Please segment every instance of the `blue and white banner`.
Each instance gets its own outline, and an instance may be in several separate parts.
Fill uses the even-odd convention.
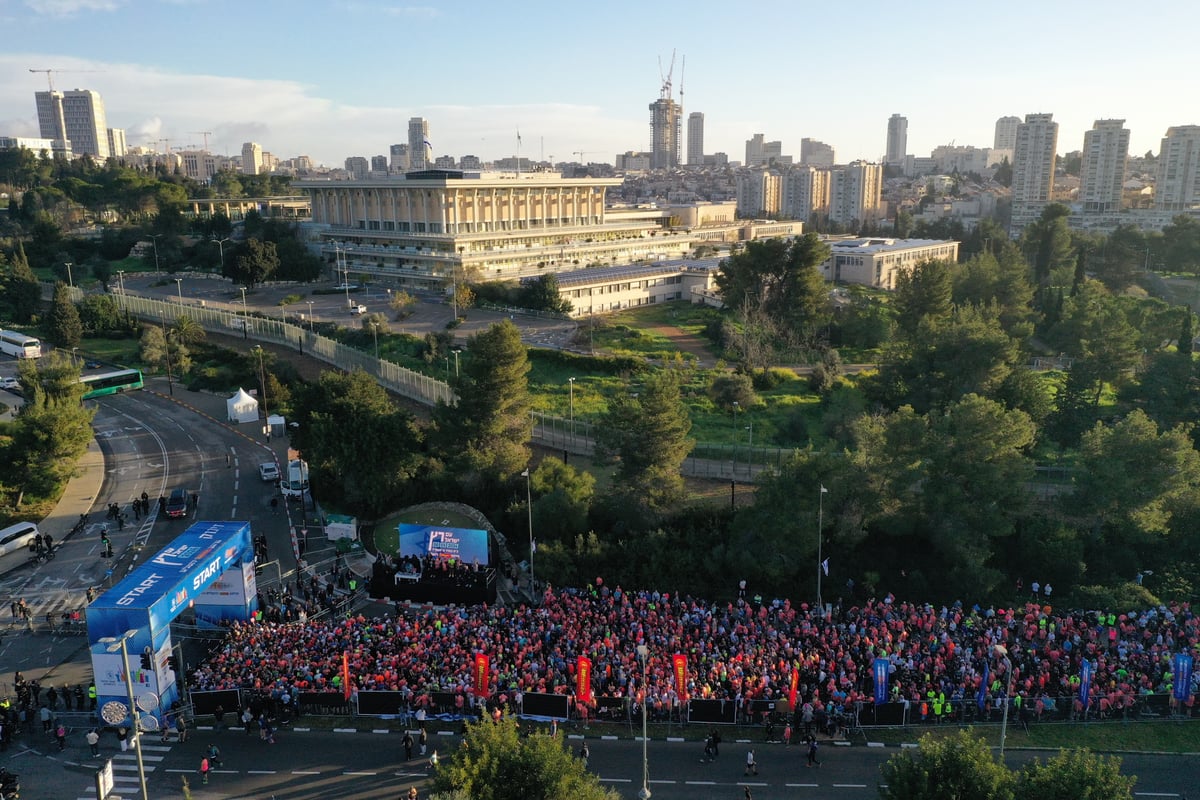
[[[1084,660],[1081,665],[1081,671],[1079,693],[1079,699],[1085,709],[1089,707],[1090,690],[1091,686],[1094,668],[1092,662]]]
[[[874,686],[874,701],[876,705],[883,705],[887,700],[888,683],[890,668],[890,661],[888,658],[880,657],[874,660],[873,664]]]
[[[985,662],[983,665],[982,677],[977,694],[977,705],[980,710],[985,710],[990,674],[989,664]]]
[[[1173,696],[1177,701],[1185,702],[1189,699],[1193,668],[1193,657],[1186,653],[1176,653],[1173,658]]]

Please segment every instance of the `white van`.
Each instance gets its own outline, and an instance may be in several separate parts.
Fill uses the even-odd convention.
[[[12,553],[27,549],[29,545],[40,533],[36,524],[31,522],[21,522],[0,530],[0,555]]]

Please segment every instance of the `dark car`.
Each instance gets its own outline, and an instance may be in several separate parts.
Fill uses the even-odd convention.
[[[165,509],[166,516],[171,519],[185,517],[188,503],[188,498],[186,490],[181,488],[177,488],[172,491],[167,502]]]

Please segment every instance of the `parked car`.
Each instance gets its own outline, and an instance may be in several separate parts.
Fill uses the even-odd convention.
[[[362,304],[352,302],[350,305],[350,313],[353,315],[360,315],[366,312],[367,310],[366,306]]]
[[[185,517],[188,503],[188,496],[186,490],[182,488],[176,488],[171,493],[168,499],[165,509],[166,516],[172,519]]]
[[[280,474],[277,465],[273,462],[265,462],[260,464],[258,468],[261,480],[265,482],[273,482],[279,480]]]
[[[8,390],[19,390],[20,386],[19,380],[15,377],[7,376],[0,379],[0,388]]]

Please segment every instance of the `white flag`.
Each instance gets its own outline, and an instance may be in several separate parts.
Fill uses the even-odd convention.
[[[821,564],[821,566],[825,576],[829,576],[829,560],[827,557]]]
[[[520,475],[527,478],[531,475],[528,468],[526,468]]]
[[[531,553],[536,553],[537,548],[536,541],[537,540],[531,540],[530,546],[531,550]]]
[[[823,493],[828,493],[828,492],[827,488],[822,485],[820,487],[820,492]]]

